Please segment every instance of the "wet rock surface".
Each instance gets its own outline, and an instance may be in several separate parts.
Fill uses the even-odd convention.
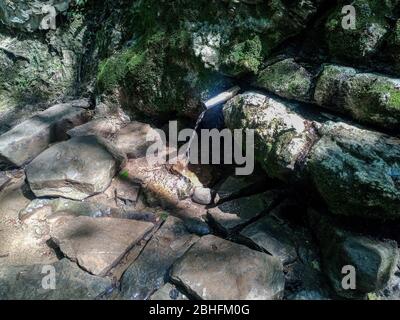
[[[373,124],[382,128],[398,130],[399,112],[399,104],[397,100],[400,93],[400,79],[389,77],[382,75],[370,73],[364,73],[351,68],[334,65],[325,65],[319,77],[316,86],[314,97],[319,106],[331,109],[340,113],[349,114],[355,119],[361,122]]]

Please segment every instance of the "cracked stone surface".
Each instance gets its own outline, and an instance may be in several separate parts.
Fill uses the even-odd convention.
[[[106,275],[109,270],[118,263],[120,259],[154,227],[153,223],[139,221],[111,218],[92,218],[83,216],[67,220],[67,221],[59,225],[55,225],[51,233],[52,240],[59,246],[61,251],[70,259],[77,262],[81,267],[93,274],[102,276]]]
[[[163,226],[156,232],[139,257],[126,271],[121,280],[121,294],[123,298],[128,299],[140,300],[149,298],[152,293],[160,288],[164,283],[168,270],[175,261],[187,251],[198,239],[198,237],[188,232],[183,221],[170,215]]]

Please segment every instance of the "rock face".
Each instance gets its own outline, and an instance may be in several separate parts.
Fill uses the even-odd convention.
[[[53,240],[67,257],[76,262],[84,269],[95,275],[104,276],[126,253],[130,249],[136,244],[153,228],[154,224],[146,222],[111,218],[100,218],[78,217],[69,220],[63,224],[55,226],[51,232],[51,236]]]
[[[328,108],[341,113],[350,114],[353,118],[362,122],[376,125],[385,128],[394,130],[398,129],[400,121],[400,79],[391,78],[382,75],[367,73],[362,73],[352,68],[338,66],[336,65],[325,65],[317,81],[314,97],[317,104],[322,107]]]
[[[98,297],[110,289],[112,285],[111,280],[90,275],[79,268],[75,263],[71,262],[67,259],[64,259],[51,265],[47,266],[40,265],[22,266],[0,266],[0,300],[92,300]],[[55,290],[43,288],[43,281],[44,277],[49,276],[53,270],[55,273]]]
[[[388,282],[393,274],[398,262],[399,258],[397,243],[393,241],[384,242],[368,237],[352,233],[341,228],[331,220],[325,216],[320,215],[314,211],[310,211],[310,218],[312,226],[319,241],[322,254],[323,266],[324,270],[336,292],[343,297],[357,298],[371,292],[375,292],[383,288]],[[341,273],[345,266],[350,266],[355,268],[355,273],[356,277],[355,288],[346,290],[342,285],[345,274]]]
[[[265,56],[287,39],[300,33],[316,13],[323,0],[310,0],[300,3],[288,3],[284,1],[276,1],[272,3],[241,1],[222,1],[195,3],[185,0],[173,8],[168,3],[158,3],[154,5],[154,14],[149,18],[147,3],[141,3],[135,6],[134,16],[126,27],[143,29],[141,22],[148,18],[155,25],[171,29],[170,41],[164,41],[168,36],[150,32],[146,33],[149,53],[144,55],[140,46],[136,44],[113,55],[103,62],[99,71],[98,80],[99,88],[104,92],[111,92],[115,89],[119,90],[121,103],[128,109],[133,107],[148,115],[166,116],[174,112],[195,117],[199,112],[198,103],[232,86],[228,76],[240,76],[257,73]],[[188,23],[181,24],[176,21],[177,16]],[[164,16],[163,22],[156,18],[157,15]],[[119,20],[118,15],[115,20]]]
[[[100,140],[93,136],[87,136],[85,137],[76,137],[64,142],[55,145],[46,150],[27,166],[26,170],[27,178],[33,192],[39,197],[48,196],[58,196],[78,200],[82,200],[91,195],[104,191],[109,185],[118,168],[118,162]]]
[[[94,202],[77,201],[61,198],[56,199],[35,199],[25,208],[19,212],[19,219],[22,221],[28,219],[36,213],[37,211],[47,207],[50,209],[50,214],[48,218],[49,219],[55,218],[62,215],[66,216],[75,217],[79,216],[98,217],[106,217],[111,215],[111,208],[99,202],[93,203]]]
[[[399,166],[400,140],[383,134],[341,122],[328,121],[317,114],[308,114],[299,106],[280,102],[268,96],[252,92],[248,92],[229,101],[224,108],[226,123],[229,128],[249,128],[255,130],[255,149],[256,157],[270,176],[286,181],[295,179],[306,180],[311,179],[333,213],[337,214],[392,219],[399,216],[400,186],[397,173]]]
[[[65,12],[68,8],[71,0],[53,0],[49,1],[37,0],[35,1],[11,2],[3,1],[0,4],[0,19],[3,24],[7,26],[25,31],[47,30],[52,29],[52,25],[49,23],[49,19],[53,19],[55,23],[56,16],[61,12]]]
[[[5,126],[9,128],[17,124],[18,120],[24,117],[27,110],[27,105],[31,105],[31,109],[36,112],[43,109],[50,101],[65,101],[77,96],[78,78],[78,66],[81,60],[81,56],[88,44],[84,40],[87,30],[81,13],[67,16],[67,22],[55,30],[30,34],[19,32],[17,37],[14,30],[6,31],[3,27],[0,36],[0,127]],[[47,4],[43,1],[30,1],[18,2],[13,1],[12,6],[18,11],[17,15],[24,15],[23,21],[15,20],[16,24],[30,23],[24,20],[36,15],[28,10],[23,13],[19,11],[22,7],[31,6],[34,2],[39,8]],[[10,6],[11,1],[1,1],[0,6],[0,18],[2,14],[1,6]],[[61,4],[68,1],[56,1]]]
[[[21,166],[32,160],[44,150],[48,147],[51,142],[57,141],[57,138],[62,136],[70,127],[82,124],[87,120],[86,109],[89,105],[88,100],[79,100],[63,104],[56,105],[23,122],[4,134],[0,136],[0,161],[6,164],[16,166]]]
[[[225,202],[214,208],[209,209],[207,217],[218,229],[227,234],[231,233],[241,226],[265,212],[273,202],[278,198],[279,194],[278,192],[266,192],[268,193],[254,195]]]
[[[173,263],[189,249],[191,245],[197,241],[198,237],[189,233],[185,227],[183,221],[175,217],[169,216],[163,226],[156,232],[139,257],[127,270],[124,274],[121,280],[121,295],[124,299],[139,300],[148,299],[151,294],[163,285],[169,269]]]
[[[212,236],[205,236],[198,241],[173,267],[171,271],[171,276],[173,281],[184,287],[192,295],[196,298],[206,300],[210,299],[215,300],[272,300],[281,299],[283,295],[284,283],[284,278],[282,266],[279,260],[264,253],[254,251],[243,246]]]

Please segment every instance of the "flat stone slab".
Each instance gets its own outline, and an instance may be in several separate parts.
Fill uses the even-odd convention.
[[[44,150],[48,147],[50,143],[58,140],[58,137],[63,135],[63,130],[68,130],[67,126],[73,126],[83,124],[87,119],[86,109],[89,105],[87,100],[78,100],[67,103],[56,105],[21,123],[2,135],[0,137],[0,162],[9,165],[19,167],[31,161]]]
[[[228,234],[235,231],[235,229],[248,222],[262,213],[278,198],[280,192],[273,191],[269,191],[264,193],[237,199],[223,203],[214,208],[209,209],[207,215],[208,219],[219,229],[223,232]]]
[[[150,295],[160,288],[164,283],[169,269],[176,260],[180,257],[192,246],[194,242],[198,240],[198,237],[188,232],[183,221],[170,215],[163,225],[154,235],[136,261],[127,269],[122,278],[121,283],[121,295],[124,299],[141,300],[148,299]]]
[[[181,258],[174,264],[171,273],[171,277],[174,282],[182,286],[196,298],[207,300],[273,300],[282,299],[283,295],[285,282],[283,271],[283,267],[279,259],[258,251],[252,250],[245,246],[241,245],[216,237],[211,234],[202,238]]]
[[[266,216],[244,228],[240,233],[241,236],[261,249],[280,259],[283,264],[291,263],[296,260],[297,256],[295,242],[292,235],[294,234],[288,226],[284,224],[280,224],[273,216]]]
[[[65,214],[72,216],[106,217],[111,216],[111,208],[104,205],[100,203],[94,203],[82,201],[77,201],[63,198],[51,199],[47,199],[42,198],[38,199],[35,199],[30,203],[24,209],[19,212],[19,220],[24,221],[35,215],[37,212],[46,207],[48,207],[50,211],[50,214],[47,218],[51,219],[58,215]]]
[[[44,151],[27,166],[26,171],[28,181],[32,190],[37,197],[42,197],[59,196],[76,200],[82,200],[94,194],[102,192],[107,189],[118,168],[118,161],[108,149],[100,140],[93,136],[87,136],[83,137],[75,137],[69,140],[55,145]]]
[[[68,131],[67,133],[70,137],[94,135],[108,139],[114,136],[120,129],[123,123],[120,119],[116,118],[98,118],[84,124],[76,127]]]
[[[150,298],[150,300],[156,300],[160,301],[164,300],[168,301],[168,300],[172,301],[177,300],[188,300],[188,297],[179,291],[173,284],[169,283],[167,283],[153,294]]]
[[[157,141],[161,141],[160,135],[149,125],[141,122],[133,121],[126,126],[122,128],[114,139],[114,143],[117,148],[123,152],[130,158],[138,158],[146,156],[146,153],[149,147]]]
[[[0,300],[92,300],[98,297],[110,289],[112,284],[110,279],[93,276],[79,268],[76,264],[67,259],[63,259],[55,263],[47,266],[40,265],[22,266],[0,266]],[[46,280],[53,271],[55,276],[55,290],[47,287],[43,288],[42,281],[48,284]]]
[[[76,218],[67,220],[65,223],[55,226],[51,232],[52,240],[59,246],[61,251],[70,259],[77,262],[81,267],[93,274],[102,276],[106,275],[108,271],[118,263],[120,259],[152,229],[154,225],[148,222],[110,218],[94,218],[81,216]]]

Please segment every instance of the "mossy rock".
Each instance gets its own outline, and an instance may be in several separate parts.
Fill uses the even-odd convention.
[[[338,112],[342,113],[346,113],[344,97],[344,89],[343,91],[344,83],[347,81],[357,73],[356,69],[335,65],[324,65],[316,81],[316,84],[314,92],[314,100],[318,105],[332,110]]]
[[[344,29],[342,26],[342,21],[345,15],[341,13],[345,3],[342,3],[336,7],[328,18],[325,25],[325,34],[330,54],[335,57],[348,61],[364,61],[377,53],[386,35],[390,31],[390,26],[387,19],[392,16],[395,8],[399,1],[397,0],[356,0],[351,3],[354,7],[356,11],[356,25],[355,29]]]
[[[351,112],[355,118],[364,122],[376,124],[389,129],[398,129],[400,124],[400,79],[394,79],[372,74],[358,74],[346,83],[346,106]]]
[[[291,57],[290,59],[286,59],[273,64],[261,71],[256,81],[257,86],[265,89],[285,98],[298,100],[301,101],[310,101],[310,96],[312,85],[312,74],[299,64],[294,61]]]
[[[400,79],[390,78],[379,74],[363,73],[351,68],[334,65],[325,65],[317,80],[314,95],[314,100],[319,106],[352,116],[355,119],[360,122],[375,125],[386,129],[399,130],[400,118]]]
[[[320,130],[321,139],[314,145],[308,157],[307,167],[311,178],[316,188],[328,206],[332,213],[337,215],[359,217],[369,219],[389,220],[398,219],[400,215],[400,145],[398,140],[373,131],[362,129],[343,123],[328,122]]]
[[[335,220],[326,215],[310,210],[308,213],[311,227],[315,234],[319,243],[322,255],[322,265],[324,273],[326,274],[333,288],[339,296],[352,299],[363,299],[367,294],[372,293],[384,288],[388,283],[396,268],[399,259],[399,255],[396,241],[382,241],[343,229]],[[343,280],[347,274],[341,272],[345,266],[349,266],[354,267],[355,273],[355,288],[346,290],[342,284]]]
[[[262,44],[260,39],[257,35],[253,38],[245,41],[234,45],[225,55],[222,59],[222,70],[226,73],[233,76],[239,76],[250,73],[257,74],[260,65],[263,59],[262,50]]]

